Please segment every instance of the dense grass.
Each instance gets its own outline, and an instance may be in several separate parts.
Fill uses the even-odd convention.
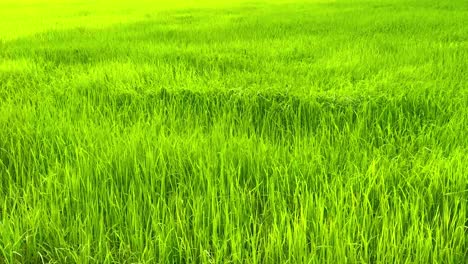
[[[466,263],[468,259],[468,89],[468,2],[431,0],[234,2],[225,3],[182,1],[174,3],[79,1],[7,1],[0,2],[0,263],[398,263]]]

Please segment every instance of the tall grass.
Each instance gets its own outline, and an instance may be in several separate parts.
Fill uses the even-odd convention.
[[[40,22],[0,20],[0,232],[0,263],[415,263],[465,263],[468,259],[468,101],[467,86],[468,52],[467,5],[462,1],[318,1],[199,3],[156,4],[147,2],[112,3],[33,1],[21,3],[2,2],[0,12],[8,15],[32,13]]]

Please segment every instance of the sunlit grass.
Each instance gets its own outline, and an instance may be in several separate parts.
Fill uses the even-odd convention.
[[[395,263],[466,263],[468,255],[468,103],[467,84],[468,54],[467,5],[462,1],[295,1],[166,2],[10,1],[0,2],[0,263]]]

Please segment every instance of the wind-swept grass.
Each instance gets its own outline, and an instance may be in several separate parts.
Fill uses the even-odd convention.
[[[467,5],[464,1],[290,1],[209,3],[205,2],[152,3],[35,1],[0,3],[0,29],[0,263],[434,263],[465,263],[468,259],[468,74],[468,52]],[[14,18],[26,14],[36,17],[40,23]]]

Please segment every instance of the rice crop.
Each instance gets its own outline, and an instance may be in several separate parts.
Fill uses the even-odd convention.
[[[464,0],[346,0],[174,1],[1,0],[0,5],[0,263],[468,263],[468,3]]]

